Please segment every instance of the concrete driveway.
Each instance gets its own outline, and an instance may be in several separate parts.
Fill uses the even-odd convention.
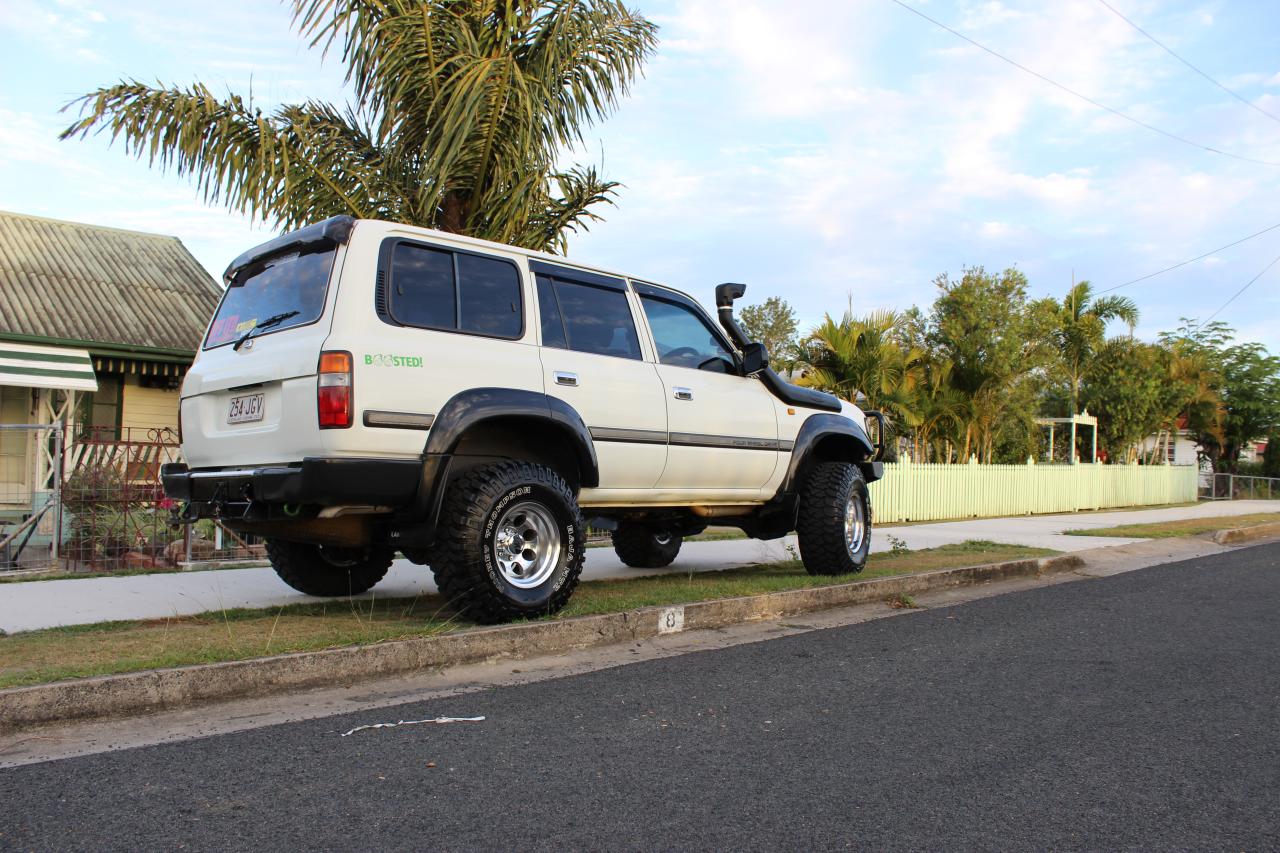
[[[235,608],[266,608],[318,600],[287,588],[270,568],[242,568],[167,574],[39,581],[0,584],[0,630],[10,632],[115,620],[158,619]],[[873,531],[872,551],[889,551],[891,536],[915,550],[977,539],[1070,551],[1130,543],[1137,539],[1065,536],[1064,530],[1197,518],[1280,511],[1280,501],[1237,501],[1145,510],[999,518],[883,527]],[[686,543],[674,565],[664,570],[634,570],[623,565],[609,547],[588,549],[584,579],[627,577],[664,572],[697,572],[786,559],[794,536],[770,542],[735,540]],[[429,569],[398,559],[385,579],[373,590],[358,598],[410,597],[436,591]]]

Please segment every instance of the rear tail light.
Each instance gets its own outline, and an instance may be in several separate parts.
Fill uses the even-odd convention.
[[[319,428],[351,428],[353,420],[353,389],[352,360],[350,353],[341,351],[321,352],[318,371],[317,403]]]

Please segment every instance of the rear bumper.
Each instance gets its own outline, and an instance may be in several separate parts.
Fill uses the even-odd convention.
[[[414,502],[422,479],[423,463],[419,460],[384,460],[329,458],[310,458],[288,465],[190,471],[182,462],[162,465],[161,476],[165,492],[169,498],[195,505],[251,504],[256,503],[330,506],[359,505],[403,507]]]

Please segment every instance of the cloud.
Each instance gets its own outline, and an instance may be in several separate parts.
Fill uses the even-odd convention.
[[[698,267],[743,265],[755,299],[784,294],[804,317],[843,309],[845,294],[857,293],[857,310],[930,301],[934,274],[976,263],[999,269],[1015,263],[1028,272],[1036,292],[1056,292],[1076,277],[1114,283],[1153,271],[1269,224],[1256,222],[1280,186],[1280,174],[1178,145],[1054,88],[889,5],[810,6],[693,0],[662,21],[664,61],[655,66],[642,106],[627,104],[602,133],[612,171],[629,185],[608,222],[574,244],[617,267],[633,252],[642,266],[707,280]],[[1157,126],[1214,144],[1256,152],[1280,141],[1268,122],[1211,91],[1189,98],[1184,69],[1098,4],[962,3],[929,5],[929,13],[1054,80]],[[674,221],[698,234],[669,261],[631,246],[620,232],[647,233]],[[1164,38],[1199,38],[1203,24],[1175,15]],[[697,110],[696,125],[682,129],[665,123],[673,91],[679,92],[682,121]],[[1168,299],[1148,312],[1156,323],[1176,322],[1177,299]],[[1173,275],[1156,283],[1167,298],[1191,279]],[[654,180],[674,192],[668,201],[644,188]],[[638,144],[638,137],[667,137],[656,151]],[[1225,275],[1225,265],[1200,265],[1201,274]]]
[[[57,135],[65,126],[65,122],[53,123],[48,120],[30,113],[11,110],[0,107],[0,168],[13,170],[34,166],[69,172],[87,177],[100,178],[103,174],[100,170],[69,154],[67,145],[58,141]]]
[[[101,55],[88,45],[107,21],[107,17],[90,4],[79,0],[57,0],[54,4],[35,0],[6,0],[0,7],[0,30],[7,30],[25,41],[35,41],[50,49],[57,56],[73,54],[88,62],[100,61]]]

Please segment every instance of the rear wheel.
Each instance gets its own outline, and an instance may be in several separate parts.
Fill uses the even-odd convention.
[[[439,539],[431,563],[439,589],[449,603],[474,620],[489,624],[555,613],[565,605],[578,581],[584,558],[585,539],[584,524],[575,498],[563,479],[550,468],[523,461],[510,461],[473,469],[449,485],[442,509]]]
[[[841,462],[819,463],[808,476],[801,494],[797,532],[800,554],[807,572],[812,575],[839,575],[860,572],[865,566],[869,554],[871,537],[871,516],[868,488],[862,473],[855,464]]]
[[[363,593],[378,583],[386,575],[394,556],[393,549],[383,546],[349,548],[300,543],[268,538],[266,545],[267,556],[278,576],[292,588],[309,595],[324,597],[348,596]]]
[[[667,530],[658,530],[637,522],[621,521],[611,535],[615,553],[627,565],[634,568],[660,568],[670,565],[679,553],[682,543],[682,537]]]

